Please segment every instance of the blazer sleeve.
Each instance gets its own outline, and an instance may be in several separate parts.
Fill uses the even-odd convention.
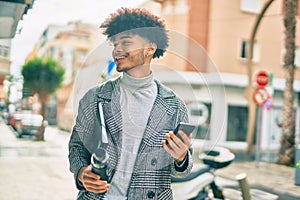
[[[69,160],[70,170],[74,175],[76,186],[79,190],[84,189],[82,185],[78,180],[78,174],[80,170],[83,166],[88,166],[90,163],[91,154],[84,143],[85,136],[89,130],[85,127],[88,125],[82,121],[86,118],[82,108],[82,104],[79,104],[78,113],[75,124],[72,130],[71,136],[69,142],[69,154],[68,156]]]
[[[178,178],[184,177],[188,175],[191,171],[193,166],[193,162],[192,155],[190,151],[188,151],[188,153],[183,163],[180,164],[182,165],[178,165],[174,158],[173,164],[171,167],[171,175]],[[178,98],[178,110],[177,108],[178,123],[181,122],[189,122],[188,113],[187,107],[182,99]]]

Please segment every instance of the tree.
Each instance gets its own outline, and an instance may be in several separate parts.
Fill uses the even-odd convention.
[[[45,119],[45,106],[49,96],[53,93],[61,86],[63,79],[65,71],[63,67],[55,60],[51,58],[34,58],[36,59],[30,60],[23,65],[21,72],[23,76],[24,80],[24,87],[29,89],[33,94],[38,94],[41,105],[41,114]],[[37,136],[37,140],[44,140],[44,130],[41,130]]]
[[[284,58],[285,80],[286,80],[284,94],[284,102],[282,122],[282,131],[281,146],[279,150],[279,156],[278,163],[286,165],[290,165],[294,164],[294,158],[295,150],[294,152],[295,138],[295,117],[293,108],[294,98],[294,94],[293,87],[295,67],[294,61],[295,55],[295,37],[296,23],[296,19],[298,0],[284,0],[285,8],[284,24],[285,28],[285,50],[286,50]]]

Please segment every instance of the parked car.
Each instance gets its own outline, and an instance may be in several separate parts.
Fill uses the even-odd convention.
[[[15,130],[17,130],[16,127],[18,123],[19,123],[21,119],[23,114],[18,112],[13,114],[8,118],[8,124]]]
[[[47,121],[43,119],[43,116],[39,114],[25,113],[26,114],[21,114],[21,119],[16,122],[16,129],[18,136],[18,137],[22,137],[24,135],[37,135],[42,127],[46,127],[48,125]]]
[[[4,123],[8,125],[9,125],[9,112],[8,114],[7,110],[3,110],[1,113],[1,117],[2,117]]]

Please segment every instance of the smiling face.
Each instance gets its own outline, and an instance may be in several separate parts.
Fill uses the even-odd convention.
[[[115,37],[114,37],[113,41],[114,48],[112,54],[117,67],[117,72],[125,72],[135,77],[141,77],[146,76],[150,73],[150,69],[149,65],[151,61],[152,56],[155,51],[153,53],[153,44],[139,35],[121,33]]]

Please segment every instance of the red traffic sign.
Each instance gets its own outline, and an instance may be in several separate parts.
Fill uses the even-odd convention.
[[[263,87],[260,87],[256,88],[253,94],[253,99],[255,103],[259,106],[263,106],[268,100],[269,98],[269,94],[265,88]]]
[[[255,80],[256,84],[260,87],[264,87],[268,85],[269,81],[270,81],[269,74],[267,71],[263,70],[259,70],[255,75]]]

